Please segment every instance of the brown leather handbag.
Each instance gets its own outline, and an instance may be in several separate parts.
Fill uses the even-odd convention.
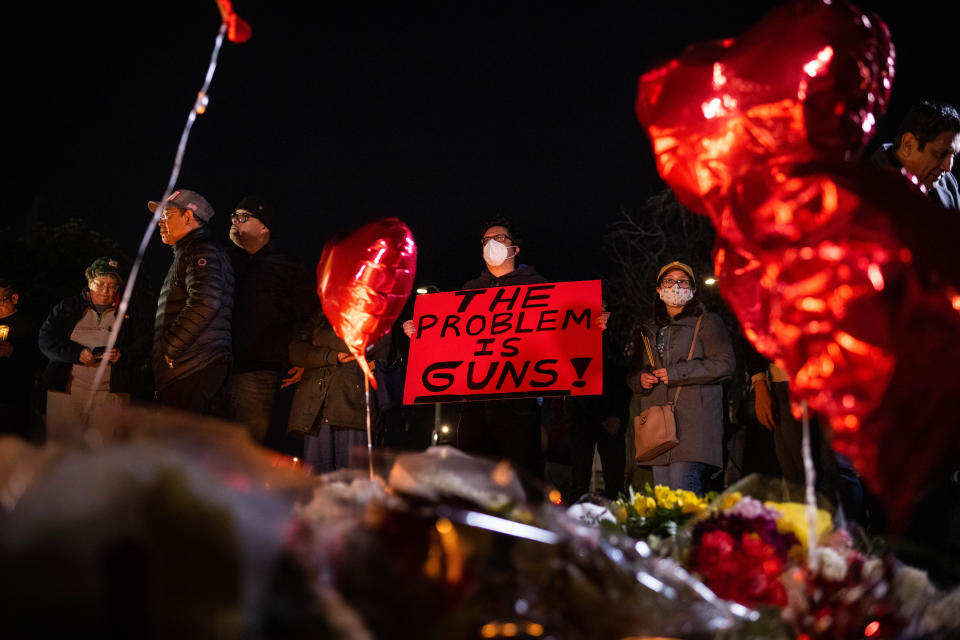
[[[650,460],[671,449],[678,444],[676,419],[675,414],[676,405],[682,386],[679,386],[672,402],[651,406],[638,415],[634,417],[634,432],[635,458],[638,463]],[[645,334],[641,330],[641,336],[651,366],[655,366],[654,354],[649,341]],[[687,360],[691,359],[695,348],[696,340],[703,318],[701,313],[696,326]]]

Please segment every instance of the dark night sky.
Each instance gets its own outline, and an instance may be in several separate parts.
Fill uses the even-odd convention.
[[[569,4],[560,2],[400,3],[287,3],[235,0],[235,8],[253,26],[253,39],[242,45],[225,42],[210,93],[210,108],[195,124],[178,185],[203,192],[218,211],[213,226],[226,238],[227,215],[242,196],[257,191],[275,201],[284,223],[277,236],[291,252],[313,265],[330,231],[382,215],[397,215],[411,227],[420,248],[419,281],[454,289],[480,270],[478,221],[500,212],[516,217],[528,241],[522,257],[555,281],[597,277],[602,233],[623,207],[635,207],[660,187],[649,146],[632,110],[637,77],[660,61],[680,54],[689,43],[739,34],[778,2],[621,2]],[[34,215],[51,223],[79,214],[134,253],[148,217],[144,202],[162,195],[186,115],[203,78],[220,19],[214,0],[172,0],[148,3],[77,3],[66,9],[35,2],[23,17],[5,21],[7,123],[14,140],[4,216]],[[918,3],[862,2],[857,5],[877,11],[890,26],[899,61],[889,116],[879,126],[886,136],[912,101],[926,95],[959,103],[953,23],[932,9],[912,14]],[[157,236],[151,243],[144,276],[158,283],[170,259]]]

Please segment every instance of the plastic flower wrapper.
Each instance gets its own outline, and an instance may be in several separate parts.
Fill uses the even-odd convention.
[[[543,492],[532,487],[532,478],[521,479],[520,473],[506,461],[499,462],[469,455],[453,447],[447,446],[429,447],[425,452],[404,454],[396,458],[389,472],[388,483],[391,490],[407,496],[416,496],[433,502],[442,499],[464,501],[484,510],[518,520],[529,521],[531,517],[527,504],[528,492],[539,495]]]
[[[331,628],[323,606],[287,546],[296,525],[291,513],[294,497],[306,488],[307,475],[293,465],[279,464],[274,453],[255,445],[244,431],[231,424],[181,413],[128,408],[89,429],[86,447],[41,447],[35,454],[48,457],[40,468],[29,455],[23,462],[34,469],[31,476],[7,468],[3,493],[18,496],[0,515],[0,592],[6,607],[4,630],[9,637],[30,637],[138,635],[145,629],[158,636],[261,637],[278,624],[294,630]],[[303,607],[290,619],[279,602],[295,602]],[[31,479],[26,486],[9,487],[25,476]],[[56,615],[51,615],[51,602],[56,604]]]
[[[547,633],[555,628],[550,623],[553,617],[562,613],[567,632],[556,637],[590,638],[648,636],[672,636],[688,638],[712,638],[723,632],[736,633],[757,619],[757,614],[745,607],[720,599],[674,560],[657,557],[645,543],[626,536],[621,532],[587,524],[559,508],[548,507],[543,518],[546,528],[557,533],[558,539],[555,545],[541,545],[536,550],[524,543],[523,553],[516,556],[520,592],[532,611],[543,612]]]
[[[598,528],[537,497],[537,488],[528,486],[522,474],[495,478],[491,475],[502,463],[442,449],[421,454],[400,454],[383,467],[389,480],[383,492],[360,474],[339,473],[321,476],[311,499],[297,510],[316,527],[319,541],[335,537],[325,580],[360,616],[374,637],[446,638],[506,634],[571,638],[621,637],[651,633],[713,638],[718,630],[735,629],[754,615],[743,607],[720,601],[675,563],[653,558],[644,544],[642,556],[622,534],[606,540]],[[348,518],[351,526],[338,528],[337,519]],[[455,478],[449,474],[454,467],[464,472]],[[340,533],[323,533],[332,526]]]

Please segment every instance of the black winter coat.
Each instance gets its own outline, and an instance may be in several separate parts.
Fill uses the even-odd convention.
[[[43,376],[45,388],[56,391],[65,392],[73,365],[79,364],[79,357],[85,346],[69,339],[74,329],[87,310],[95,310],[88,297],[88,291],[66,298],[56,305],[48,315],[40,329],[38,341],[40,349],[49,361]],[[120,353],[120,358],[111,366],[110,393],[128,393],[133,390],[134,372],[144,352],[145,341],[136,334],[128,309],[120,329],[115,347]]]
[[[156,314],[152,360],[155,388],[159,390],[212,364],[231,361],[231,322],[234,292],[234,272],[225,248],[215,240],[206,226],[190,232],[173,246],[174,257],[161,290]]]
[[[311,275],[302,265],[277,250],[272,240],[253,255],[239,248],[230,253],[236,277],[236,296],[233,314],[232,334],[234,365],[232,370],[236,373],[258,370],[279,370],[288,361],[288,348],[292,339],[319,306]]]
[[[533,284],[539,284],[547,282],[546,278],[537,273],[534,267],[525,264],[502,276],[494,276],[487,268],[477,277],[469,281],[463,285],[462,290],[468,290],[495,287],[511,286]]]

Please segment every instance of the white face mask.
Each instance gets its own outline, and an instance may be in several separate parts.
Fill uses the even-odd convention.
[[[694,292],[692,288],[684,289],[675,284],[672,288],[660,288],[659,293],[660,299],[666,304],[670,306],[679,307],[683,306],[692,299]]]
[[[487,264],[492,267],[497,267],[504,263],[510,256],[509,248],[503,244],[492,239],[487,241],[484,247],[483,254],[484,259]]]

